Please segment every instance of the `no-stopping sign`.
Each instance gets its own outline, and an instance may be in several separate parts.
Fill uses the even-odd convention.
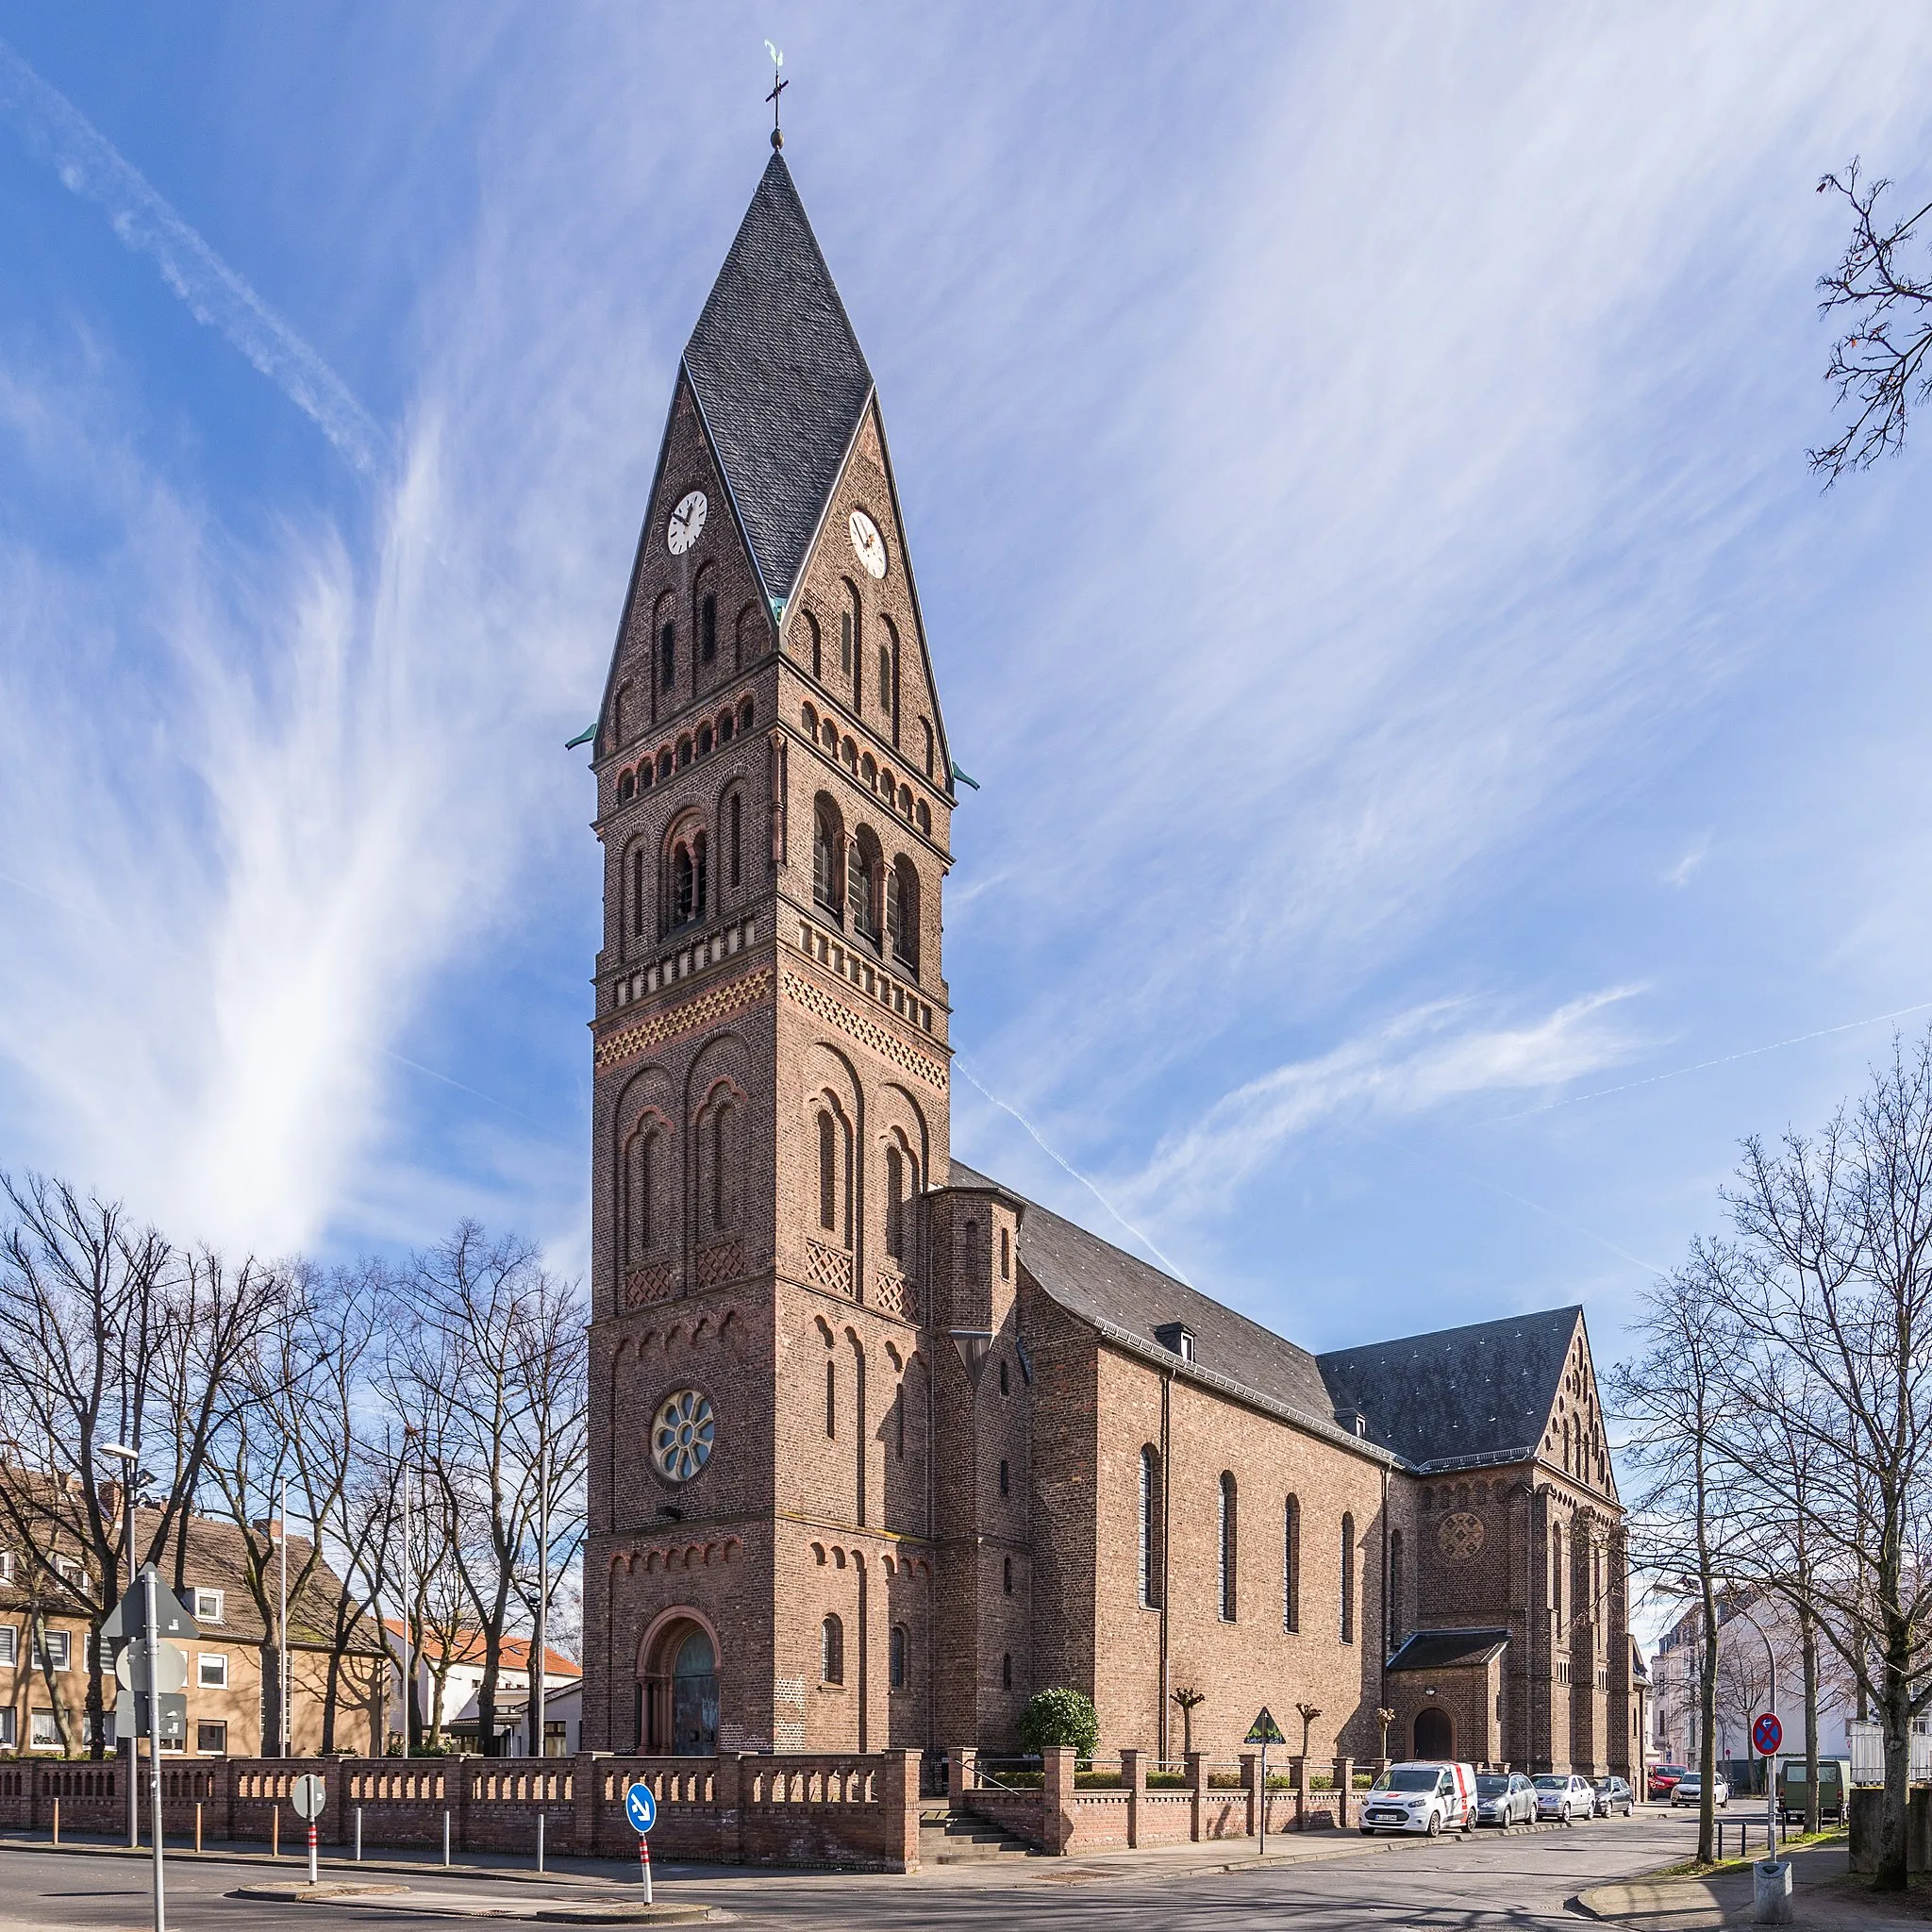
[[[1768,1712],[1760,1715],[1755,1720],[1752,1730],[1753,1745],[1759,1754],[1768,1757],[1777,1751],[1782,1742],[1782,1728],[1780,1721],[1774,1714]]]

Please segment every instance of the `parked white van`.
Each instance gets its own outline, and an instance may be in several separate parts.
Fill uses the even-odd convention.
[[[1386,1830],[1418,1833],[1434,1837],[1450,1828],[1472,1832],[1476,1823],[1476,1787],[1474,1767],[1465,1762],[1410,1761],[1391,1765],[1377,1777],[1363,1800],[1358,1827],[1364,1836]]]

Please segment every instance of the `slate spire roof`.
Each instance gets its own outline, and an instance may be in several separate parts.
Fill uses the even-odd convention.
[[[788,597],[873,390],[873,378],[782,155],[774,152],[684,352],[684,364],[768,595],[780,601]]]

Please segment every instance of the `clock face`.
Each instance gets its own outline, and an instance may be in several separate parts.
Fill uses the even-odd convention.
[[[691,491],[684,496],[674,510],[667,526],[666,539],[669,550],[674,556],[681,555],[695,542],[704,526],[708,508],[707,498],[701,491]]]
[[[854,509],[849,520],[849,533],[854,549],[868,575],[874,579],[882,579],[886,574],[887,560],[884,541],[876,525],[864,511]]]

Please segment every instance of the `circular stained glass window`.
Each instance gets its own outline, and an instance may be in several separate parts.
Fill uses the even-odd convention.
[[[695,1475],[708,1462],[714,1444],[716,1426],[712,1407],[708,1397],[696,1390],[685,1390],[671,1396],[658,1412],[652,1431],[652,1456],[658,1472],[670,1480],[680,1483]]]

